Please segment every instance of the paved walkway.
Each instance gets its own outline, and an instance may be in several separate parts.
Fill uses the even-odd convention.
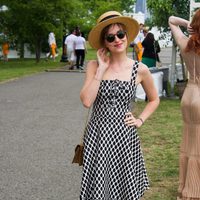
[[[71,163],[75,145],[80,141],[84,126],[84,121],[87,114],[87,109],[83,108],[79,99],[79,94],[84,78],[84,73],[61,73],[55,72],[49,73],[46,72],[23,78],[10,82],[0,84],[0,200],[78,200],[81,175],[81,168]],[[162,51],[166,58],[166,62],[161,55],[161,60],[166,63],[169,62],[170,54]]]
[[[84,73],[43,73],[19,79],[15,81],[0,84],[0,200],[78,200],[81,174],[81,168],[71,163],[74,147],[80,140],[87,110],[83,108],[79,99],[79,93],[84,77]]]

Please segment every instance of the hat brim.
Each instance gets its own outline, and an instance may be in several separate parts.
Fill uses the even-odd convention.
[[[139,31],[139,26],[138,22],[134,19],[130,17],[122,16],[118,16],[106,20],[100,23],[94,27],[92,29],[89,34],[88,39],[89,43],[93,49],[98,49],[103,47],[103,44],[101,44],[100,38],[102,30],[107,26],[111,24],[119,23],[124,25],[126,29],[128,37],[127,39],[128,41],[128,45],[134,40],[137,35]]]

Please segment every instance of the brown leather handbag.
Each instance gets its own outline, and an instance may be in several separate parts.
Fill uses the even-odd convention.
[[[73,158],[72,163],[76,163],[80,165],[78,166],[82,166],[83,164],[83,154],[84,150],[83,139],[86,133],[86,129],[88,121],[90,109],[89,108],[85,123],[84,133],[83,134],[80,144],[76,145],[75,149],[75,153]]]
[[[78,166],[82,166],[83,164],[83,154],[84,148],[83,144],[78,144],[75,148],[75,153],[74,157],[72,161],[72,163],[76,163],[80,165]]]

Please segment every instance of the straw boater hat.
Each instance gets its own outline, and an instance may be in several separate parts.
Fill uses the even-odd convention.
[[[89,42],[91,46],[92,47],[96,49],[102,48],[103,47],[100,40],[101,33],[104,28],[109,25],[115,23],[120,23],[124,25],[126,29],[128,37],[127,39],[129,44],[132,42],[137,35],[139,31],[139,26],[138,22],[134,19],[130,17],[122,16],[119,12],[113,11],[108,11],[100,16],[97,21],[97,25],[94,27],[92,29],[89,34],[88,39]]]

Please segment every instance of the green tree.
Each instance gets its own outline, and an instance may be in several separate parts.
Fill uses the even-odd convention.
[[[128,11],[132,9],[132,4],[133,6],[136,0],[98,0],[100,1],[94,0],[35,0],[14,0],[10,1],[6,0],[0,0],[0,7],[5,4],[8,8],[8,11],[4,12],[0,12],[0,32],[4,32],[9,35],[9,37],[16,41],[19,46],[21,46],[21,55],[23,55],[23,49],[24,43],[29,43],[31,47],[35,52],[36,56],[36,60],[39,61],[41,49],[47,41],[48,33],[52,31],[56,34],[56,38],[62,38],[63,34],[63,29],[70,30],[77,26],[83,31],[87,34],[91,28],[96,22],[96,20],[103,12],[111,10],[116,10],[121,12],[124,10]]]
[[[147,4],[149,11],[150,9],[151,17],[151,24],[152,26],[156,26],[159,28],[164,28],[164,31],[167,31],[169,28],[168,22],[168,18],[172,15],[180,17],[188,20],[189,19],[190,5],[190,0],[147,0]],[[174,76],[175,72],[176,60],[176,45],[174,40],[173,39],[172,54],[171,73],[170,81],[171,87],[171,94],[173,97],[174,93],[175,78]],[[183,77],[185,73],[183,61],[182,64],[182,69]]]
[[[147,0],[147,6],[151,14],[151,18],[150,20],[152,25],[162,28],[168,29],[168,17],[172,15],[181,17],[187,19],[189,19],[189,12],[190,0]]]
[[[126,11],[132,11],[132,8],[136,1],[137,0],[125,0],[127,1],[121,0],[83,0],[81,1],[84,8],[87,8],[84,10],[83,8],[82,10],[84,13],[84,15],[80,21],[78,21],[83,29],[88,33],[89,31],[96,23],[97,18],[103,13],[107,11],[114,10],[121,12],[125,10]],[[73,19],[70,20],[75,21],[73,20],[78,18],[77,17]],[[80,13],[77,14],[80,15]]]
[[[41,52],[42,44],[47,41],[48,33],[52,31],[61,39],[62,30],[66,20],[70,14],[73,9],[71,9],[73,6],[71,1],[67,0],[22,0],[4,1],[0,0],[0,6],[5,4],[8,8],[8,11],[0,13],[0,18],[1,22],[0,26],[6,34],[15,36],[16,41],[23,46],[24,42],[29,43],[35,52],[37,62],[39,61]]]

